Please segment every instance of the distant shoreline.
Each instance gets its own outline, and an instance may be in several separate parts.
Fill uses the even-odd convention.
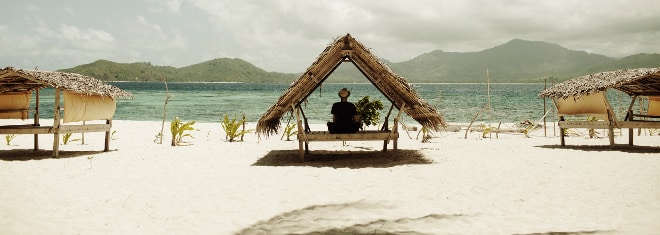
[[[206,84],[204,83],[211,84],[290,84],[283,82],[221,82],[199,81],[173,81],[168,83],[199,83]],[[407,84],[418,85],[422,85],[426,84],[433,85],[450,85],[454,84],[459,85],[470,85],[489,84],[487,82],[479,83],[472,83],[468,82],[464,83],[456,82],[457,83],[447,82],[434,83],[426,82],[410,82]],[[162,83],[162,81],[103,81],[109,83]],[[542,82],[492,82],[490,84],[545,84]],[[323,84],[372,84],[368,82],[346,82],[332,83],[328,82]]]

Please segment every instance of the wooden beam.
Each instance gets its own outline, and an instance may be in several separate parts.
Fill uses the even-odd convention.
[[[84,125],[61,125],[59,128],[58,133],[74,133],[93,132],[106,132],[110,130],[112,125],[110,124],[88,124]]]
[[[298,129],[298,133],[299,151],[300,160],[304,163],[304,159],[305,151],[303,148],[303,142],[307,140],[307,137],[305,132],[302,126],[302,120],[300,119],[300,115],[298,110],[294,104],[291,104],[292,110],[295,114],[295,115],[297,122]]]
[[[639,128],[656,129],[660,129],[660,121],[621,121],[623,122],[618,122],[616,127],[619,128]]]
[[[34,121],[34,125],[35,127],[39,127],[40,125],[39,121],[40,121],[39,116],[40,94],[40,89],[36,89],[35,92],[35,108]],[[39,147],[39,139],[38,134],[34,134],[34,150],[37,151]]]
[[[584,128],[603,129],[608,129],[610,125],[607,121],[559,121],[557,125],[561,128]]]
[[[626,113],[626,117],[625,117],[624,121],[631,121],[634,119],[634,115],[632,109],[638,96],[636,95],[635,94],[632,98],[631,102]],[[633,138],[634,138],[633,133],[633,128],[628,128],[628,136],[629,134],[628,140],[629,138],[628,145],[631,146],[632,146],[634,141]]]
[[[405,112],[406,107],[404,102],[402,105],[401,103],[401,108],[400,108],[396,118],[394,120],[394,126],[392,131],[396,138],[391,137],[392,140],[393,138],[393,149],[396,150],[397,150],[398,146],[398,125],[401,115],[402,112]]]
[[[312,141],[369,141],[384,140],[395,139],[399,137],[399,133],[393,133],[389,131],[362,131],[355,133],[344,133],[340,134],[334,133],[330,133],[326,131],[317,131],[306,134],[307,140]],[[297,134],[300,136],[302,134]]]
[[[7,126],[0,126],[0,134],[32,134],[36,135],[41,134],[51,134],[51,127],[49,126],[44,126],[22,125],[9,125]]]
[[[109,125],[106,132],[105,133],[105,143],[104,150],[105,152],[109,151],[110,142],[111,132],[110,132],[112,125],[112,119],[108,119],[106,122],[106,125]]]
[[[559,128],[560,132],[560,144],[561,146],[565,146],[565,128],[560,125],[559,123],[564,122],[564,118],[563,116],[559,116],[558,126],[561,128]]]
[[[55,88],[55,92],[54,113],[54,123],[52,128],[53,138],[54,136],[53,143],[53,157],[57,158],[58,156],[59,158],[59,139],[60,117],[60,92],[61,92],[59,88]]]

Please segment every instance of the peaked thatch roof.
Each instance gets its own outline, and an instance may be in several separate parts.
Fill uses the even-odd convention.
[[[0,70],[0,93],[30,91],[48,87],[56,88],[87,95],[100,95],[110,97],[132,97],[132,94],[116,87],[105,83],[95,78],[74,73],[58,72],[33,70],[17,69],[10,66]]]
[[[555,85],[545,90],[539,95],[540,97],[559,98],[565,99],[572,96],[576,97],[602,91],[611,88],[617,89],[630,95],[655,96],[660,96],[660,68],[639,68],[637,69],[629,69],[603,72],[574,78]]]
[[[378,60],[368,49],[349,34],[337,39],[331,44],[318,56],[316,60],[297,80],[293,82],[287,90],[279,99],[258,121],[256,131],[262,134],[268,135],[276,132],[280,126],[280,120],[285,113],[291,110],[292,105],[298,106],[319,86],[323,83],[334,70],[343,62],[352,62],[374,86],[399,109],[405,104],[404,112],[429,130],[438,130],[446,125],[444,120],[434,107],[425,102],[419,96],[403,78],[392,71],[389,67]]]

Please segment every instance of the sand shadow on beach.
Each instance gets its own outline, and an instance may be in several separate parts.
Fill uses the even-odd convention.
[[[606,152],[615,151],[629,153],[660,153],[660,147],[654,146],[630,146],[626,144],[617,144],[613,146],[605,145],[568,145],[564,146],[558,145],[546,145],[536,146],[541,148],[558,149],[568,149],[584,151],[589,151]]]
[[[416,164],[429,164],[433,162],[416,150],[391,150],[387,152],[377,151],[334,151],[316,150],[306,154],[304,163],[299,160],[299,150],[275,150],[271,151],[263,157],[256,161],[252,166],[301,166],[322,167],[345,168],[350,168],[354,169],[361,168],[387,168],[401,165]]]
[[[303,235],[336,234],[373,235],[397,234],[416,235],[437,234],[439,228],[452,229],[468,227],[472,224],[479,224],[483,218],[478,214],[446,213],[426,213],[415,216],[401,216],[397,207],[362,200],[357,202],[315,205],[278,214],[266,220],[259,221],[235,233],[237,235],[268,234],[299,234]],[[526,233],[511,233],[518,235],[594,235],[616,234],[617,230],[578,230],[574,231],[549,231]],[[499,231],[494,233],[503,233]]]
[[[53,159],[72,158],[84,156],[89,156],[98,154],[105,153],[104,151],[64,151],[60,150],[58,158],[53,158],[53,150],[44,150],[40,149],[35,151],[31,149],[15,149],[13,150],[0,150],[0,161],[21,161],[36,160]]]
[[[279,214],[267,220],[258,222],[236,233],[240,235],[247,234],[359,234],[431,234],[422,230],[432,228],[439,223],[451,223],[459,220],[463,220],[470,216],[461,214],[429,214],[419,217],[383,218],[388,214],[392,216],[394,208],[378,204],[361,201],[352,203],[316,205]]]
[[[584,235],[613,234],[618,234],[619,232],[615,230],[591,230],[587,231],[576,231],[556,232],[555,231],[549,232],[531,233],[523,234],[512,234],[515,235]]]

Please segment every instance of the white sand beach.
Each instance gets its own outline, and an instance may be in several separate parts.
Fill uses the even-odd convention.
[[[52,135],[40,135],[40,151],[32,151],[32,135],[20,135],[8,146],[3,142],[0,147],[0,234],[658,234],[660,227],[660,136],[635,136],[636,147],[626,147],[627,131],[615,138],[619,148],[610,149],[607,138],[567,137],[567,147],[559,147],[559,137],[543,137],[543,129],[533,132],[530,139],[515,133],[499,134],[499,138],[483,139],[480,132],[471,132],[466,140],[463,132],[440,132],[427,144],[401,133],[398,151],[380,152],[383,142],[310,142],[311,153],[306,162],[298,162],[298,141],[282,141],[278,135],[260,139],[254,134],[247,134],[243,142],[226,142],[220,123],[197,123],[186,146],[170,147],[167,134],[162,145],[154,143],[155,134],[160,130],[161,122],[115,120],[111,152],[103,152],[103,133],[87,133],[84,146],[78,141],[60,146],[60,159],[51,158]],[[323,130],[323,125],[313,125],[312,129]]]

